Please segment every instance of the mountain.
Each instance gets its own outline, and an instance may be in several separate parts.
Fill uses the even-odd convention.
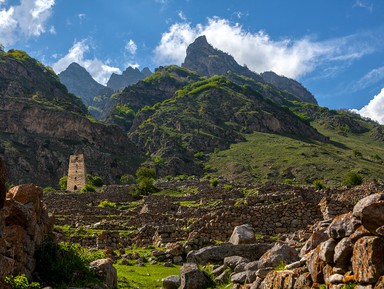
[[[15,182],[22,183],[31,182],[44,186],[55,186],[60,177],[67,174],[69,156],[75,152],[81,152],[85,154],[87,169],[90,174],[102,177],[106,183],[115,183],[121,175],[134,172],[141,160],[141,154],[133,143],[128,140],[126,135],[119,127],[112,125],[106,125],[95,121],[88,115],[87,110],[81,99],[69,93],[66,88],[52,70],[29,56],[24,51],[10,50],[6,52],[0,52],[0,156],[4,159],[9,175],[9,182]]]
[[[141,72],[138,68],[134,68],[130,66],[120,75],[113,73],[107,83],[107,86],[115,91],[117,91],[136,83],[141,80],[151,75],[153,73],[146,67]]]
[[[101,84],[94,80],[88,71],[83,67],[76,63],[71,63],[66,70],[58,74],[60,80],[67,88],[69,92],[74,94],[80,97],[86,105],[92,105],[95,96],[109,96],[113,94],[113,90]]]
[[[269,93],[265,88],[265,84],[272,85],[280,91],[280,95],[268,95],[268,97],[278,103],[283,104],[285,100],[297,100],[317,104],[316,100],[310,92],[295,80],[280,76],[272,72],[266,72],[260,75],[250,70],[245,66],[240,66],[232,56],[224,52],[213,47],[207,40],[205,36],[199,36],[193,43],[188,46],[186,57],[182,66],[198,73],[203,76],[211,77],[215,75],[225,75],[236,83],[249,85],[257,91],[265,95]]]

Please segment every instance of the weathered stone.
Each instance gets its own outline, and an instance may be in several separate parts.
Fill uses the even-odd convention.
[[[172,275],[162,279],[162,289],[178,289],[181,283],[181,280],[179,276],[177,275]]]
[[[257,270],[256,271],[255,273],[257,277],[264,279],[268,274],[271,271],[275,269],[271,267],[267,267],[269,268],[261,268]]]
[[[264,279],[262,279],[258,277],[257,277],[255,281],[254,281],[249,289],[260,289],[261,284],[263,280]]]
[[[246,268],[247,263],[241,263],[239,264],[233,269],[234,273],[238,273],[241,272],[246,271],[245,266]]]
[[[180,271],[181,275],[181,284],[179,288],[180,289],[198,289],[203,288],[208,285],[210,281],[206,275],[201,271],[197,265],[198,264],[190,263],[186,263],[181,267]]]
[[[311,274],[308,272],[300,275],[299,276],[296,280],[294,287],[294,289],[310,289],[313,283],[311,278]]]
[[[34,203],[32,204],[38,205],[40,201],[42,198],[43,192],[42,188],[39,187],[33,184],[24,184],[22,185],[16,186],[10,189],[7,194],[7,198],[10,198],[15,200],[23,204]]]
[[[330,277],[334,274],[333,269],[331,265],[328,264],[324,266],[323,271],[323,276],[325,284],[331,283],[330,282]]]
[[[235,245],[242,244],[252,244],[256,242],[255,234],[253,229],[249,224],[245,224],[240,226],[235,227],[231,236],[229,240],[229,242]]]
[[[361,214],[363,210],[366,206],[368,206],[373,203],[384,200],[384,193],[378,193],[376,194],[370,195],[360,200],[354,207],[353,211],[353,215],[358,218],[361,218]]]
[[[374,283],[378,280],[381,275],[384,275],[384,237],[362,237],[354,244],[352,263],[353,272],[355,273],[356,281],[360,283]]]
[[[337,267],[346,268],[348,268],[352,254],[353,250],[353,245],[349,238],[345,237],[335,246],[334,253],[334,262]]]
[[[247,278],[246,283],[253,283],[257,278],[256,271],[252,270],[246,270],[245,273],[246,271]]]
[[[201,264],[205,264],[209,262],[222,262],[225,257],[234,256],[240,256],[245,257],[252,261],[259,259],[267,250],[271,248],[272,244],[245,244],[237,245],[227,244],[223,244],[218,246],[209,246],[198,250],[194,250],[188,253],[187,258],[187,262]]]
[[[231,282],[240,284],[244,284],[247,279],[247,273],[245,272],[239,272],[241,273],[236,273],[231,276]]]
[[[282,263],[287,264],[289,264],[298,260],[298,252],[293,248],[285,244],[281,244],[277,243],[273,247],[260,257],[259,262],[259,268],[271,267],[275,267]]]
[[[290,270],[298,268],[304,266],[306,262],[304,259],[301,259],[301,260],[294,262],[285,266],[286,271],[287,270]]]
[[[90,268],[94,270],[96,273],[103,281],[108,288],[115,288],[117,285],[117,270],[113,267],[112,262],[110,259],[100,259],[94,261],[90,263]]]
[[[217,276],[223,273],[227,268],[225,265],[222,265],[218,267],[213,270],[212,273],[215,276]]]
[[[379,202],[372,203],[364,207],[361,212],[361,217],[362,225],[369,231],[374,234],[377,234],[376,231],[378,228],[384,225],[384,201],[377,201]]]
[[[338,284],[343,282],[343,278],[344,276],[340,274],[334,274],[329,277],[329,282],[333,284]]]
[[[225,257],[224,260],[224,264],[233,270],[234,270],[235,267],[242,263],[248,263],[249,261],[248,259],[240,256],[232,256],[228,257]]]
[[[373,285],[369,284],[365,285],[361,285],[359,284],[355,286],[354,289],[372,289],[374,288]],[[340,289],[342,289],[341,287]]]
[[[374,289],[384,289],[384,276],[381,276],[375,285]]]
[[[219,275],[215,278],[215,281],[218,283],[227,283],[227,282],[230,278],[230,270],[226,270],[224,271]]]
[[[246,270],[257,270],[259,268],[259,264],[258,261],[254,261],[247,263],[245,267]]]
[[[319,244],[325,241],[329,238],[328,233],[323,230],[325,229],[314,232],[306,242],[302,248],[300,252],[300,257],[304,256],[306,254],[310,251],[317,247]]]
[[[351,212],[346,214],[340,215],[335,217],[330,225],[328,229],[328,233],[331,238],[338,239],[342,239],[342,238],[350,236],[361,224],[360,220],[353,216]]]
[[[6,198],[6,194],[7,190],[6,189],[7,173],[5,168],[4,163],[2,158],[0,158],[0,209],[4,207],[5,200]]]
[[[307,257],[308,257],[306,262],[308,270],[312,278],[313,283],[323,283],[324,281],[323,269],[325,265],[325,263],[321,260],[319,256],[320,246],[317,247],[317,248],[308,253]]]
[[[364,226],[363,227],[362,225],[358,227],[353,234],[349,236],[350,239],[353,244],[359,239],[362,237],[371,235],[371,233],[367,230],[366,230]]]
[[[328,240],[320,244],[319,258],[327,264],[333,262],[335,250],[336,242],[334,239],[328,239]]]

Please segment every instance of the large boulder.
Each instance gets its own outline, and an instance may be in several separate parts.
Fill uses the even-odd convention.
[[[100,259],[94,261],[90,263],[90,268],[94,270],[96,273],[103,281],[108,288],[115,288],[117,285],[117,270],[113,267],[112,262],[110,259]]]
[[[168,277],[162,279],[162,289],[178,289],[181,283],[181,280],[179,276],[177,275],[172,275]]]
[[[259,260],[259,268],[274,267],[275,267],[282,263],[287,264],[294,263],[292,262],[298,261],[299,257],[297,250],[285,244],[276,243],[273,247],[262,255]]]
[[[25,205],[28,204],[33,204],[33,208],[37,210],[38,211],[41,207],[41,202],[43,194],[43,192],[42,188],[37,186],[33,184],[24,184],[22,185],[16,186],[10,189],[7,194],[7,198],[9,199],[13,199],[18,202]]]
[[[384,237],[367,236],[359,239],[355,244],[353,249],[352,266],[355,276],[357,283],[374,283],[378,280],[381,275],[384,275]]]
[[[249,260],[246,258],[239,256],[232,256],[224,258],[224,264],[233,270],[239,265],[245,263],[249,263]]]
[[[346,272],[347,270],[349,265],[353,250],[353,245],[349,238],[345,237],[335,246],[334,251],[334,262],[337,267],[345,269]]]
[[[357,202],[357,203],[354,207],[353,212],[353,216],[360,218],[362,213],[363,209],[373,203],[384,200],[384,193],[379,193],[371,195],[370,195],[364,198]]]
[[[328,233],[327,233],[324,228],[323,230],[315,231],[306,242],[302,248],[300,252],[300,256],[303,256],[315,248],[321,243],[327,240],[329,237]]]
[[[6,196],[6,186],[5,186],[7,179],[7,173],[2,159],[0,157],[0,209],[3,208],[5,202]]]
[[[198,250],[194,250],[188,253],[187,258],[187,262],[192,263],[202,264],[206,264],[210,262],[222,262],[225,257],[234,256],[239,256],[244,257],[251,261],[257,260],[268,250],[273,246],[270,244],[263,243],[261,244],[244,244],[238,245],[228,244],[224,244],[217,246],[210,246],[202,248]]]
[[[383,226],[384,224],[384,201],[377,201],[379,202],[372,203],[368,205],[363,208],[360,215],[361,217],[362,225],[369,231],[373,234],[377,234],[377,229]]]
[[[322,283],[324,282],[324,278],[323,269],[325,265],[325,264],[320,258],[320,246],[319,246],[315,249],[314,249],[305,256],[306,258],[306,265],[314,283]]]
[[[253,228],[248,224],[243,224],[245,225],[237,226],[235,227],[231,236],[229,240],[229,242],[235,245],[242,244],[252,244],[256,242],[255,234]]]
[[[324,262],[328,264],[332,262],[333,262],[334,257],[335,249],[337,242],[333,239],[328,239],[328,240],[320,244],[319,254],[319,258]]]
[[[203,271],[200,270],[197,264],[191,263],[186,263],[180,268],[181,278],[181,284],[179,288],[180,289],[198,289],[205,288],[210,283],[210,279],[205,275]]]
[[[350,236],[361,224],[360,220],[357,218],[351,213],[345,213],[347,214],[340,215],[334,218],[328,229],[328,233],[331,238],[338,239],[342,239],[342,238]]]

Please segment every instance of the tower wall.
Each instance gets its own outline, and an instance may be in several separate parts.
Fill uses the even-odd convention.
[[[85,163],[84,154],[76,154],[70,156],[68,172],[67,186],[67,190],[70,191],[77,191],[82,189],[86,183],[86,170]]]

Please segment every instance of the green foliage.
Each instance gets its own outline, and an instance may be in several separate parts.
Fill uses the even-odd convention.
[[[153,193],[158,192],[158,190],[154,185],[154,181],[156,181],[152,178],[146,177],[141,177],[137,179],[137,189],[140,195],[145,195]]]
[[[133,175],[127,174],[126,175],[122,175],[120,178],[120,182],[123,184],[134,184],[135,182],[135,177]]]
[[[203,152],[196,152],[194,155],[195,158],[200,160],[204,159],[205,155]]]
[[[98,283],[100,282],[96,276],[95,272],[89,268],[89,263],[97,259],[103,258],[105,256],[99,252],[92,253],[82,248],[77,244],[63,243],[58,243],[54,242],[52,237],[48,237],[43,243],[36,253],[36,271],[44,282],[48,284],[55,284],[55,288],[67,288],[70,286],[82,287],[91,283]]]
[[[93,176],[89,174],[87,176],[87,182],[88,184],[93,186],[96,187],[101,187],[105,184],[104,183],[101,177],[97,176]]]
[[[149,178],[155,179],[157,178],[155,169],[153,168],[143,167],[139,167],[136,172],[136,177],[139,179],[144,177]]]
[[[325,187],[325,186],[322,180],[314,180],[313,182],[313,186],[316,187],[314,188],[318,190],[326,188]]]
[[[36,282],[29,283],[28,279],[27,278],[23,273],[22,275],[14,276],[6,276],[4,280],[6,284],[7,284],[13,289],[40,289],[40,284]]]
[[[210,181],[210,186],[213,187],[217,187],[217,186],[219,182],[217,178],[212,178]]]
[[[81,188],[80,192],[96,192],[96,189],[93,185],[89,184],[85,184],[83,188]]]
[[[357,283],[355,282],[351,282],[346,284],[341,288],[344,289],[352,289],[356,287],[357,285]]]
[[[52,187],[45,187],[43,190],[43,192],[53,192],[56,190]]]
[[[59,183],[58,183],[61,190],[66,190],[67,186],[67,184],[68,176],[64,176],[59,179]]]
[[[228,191],[228,192],[233,190],[233,186],[229,184],[225,184],[224,187],[225,190]]]
[[[289,178],[288,178],[284,180],[284,184],[285,183],[289,185],[293,185],[294,184],[294,180]]]
[[[355,172],[351,171],[347,173],[343,182],[343,185],[350,186],[356,186],[362,184],[363,181],[363,177],[359,174]]]
[[[105,200],[101,201],[98,205],[98,207],[103,208],[116,208],[116,204],[115,202],[111,202],[107,200]]]
[[[274,268],[275,271],[279,271],[284,270],[286,265],[285,261],[281,260],[278,265]]]
[[[353,152],[353,156],[356,157],[362,157],[362,155],[361,151],[357,150],[359,149],[354,149]]]

